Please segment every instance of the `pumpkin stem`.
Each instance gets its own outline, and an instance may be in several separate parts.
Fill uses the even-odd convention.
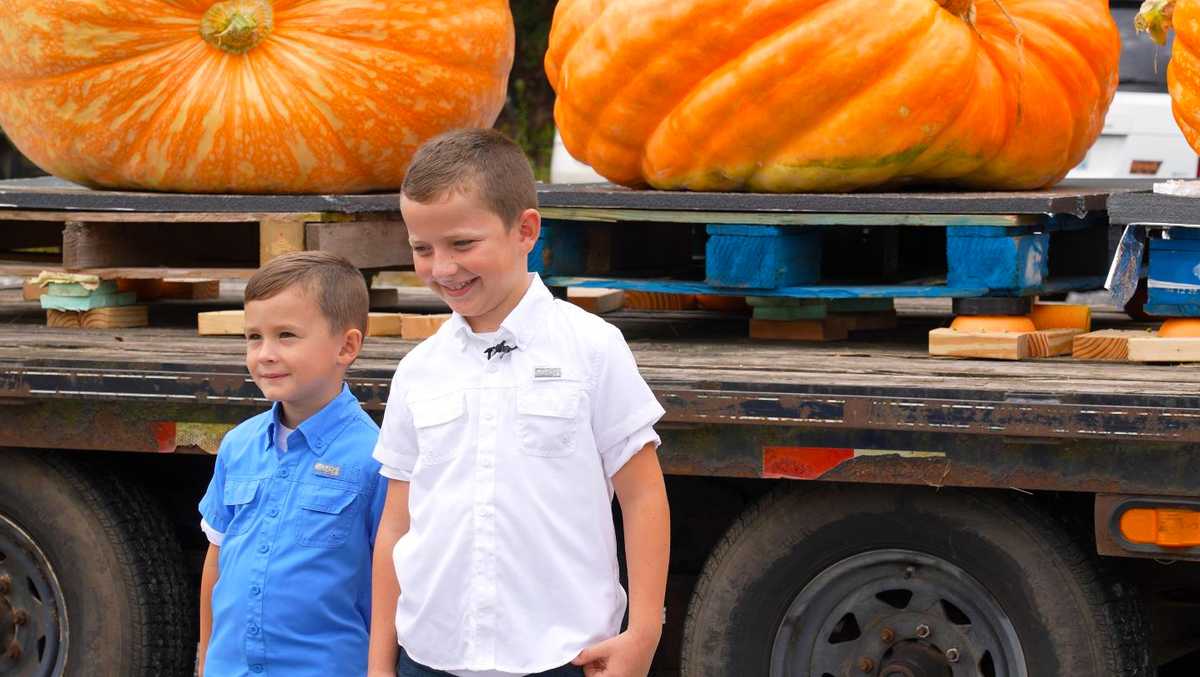
[[[269,0],[226,0],[212,5],[203,15],[200,25],[200,34],[208,43],[226,52],[239,55],[244,54],[262,41],[273,28],[273,12]]]
[[[1168,31],[1173,28],[1173,16],[1176,0],[1145,0],[1141,6],[1135,18],[1134,24],[1137,31],[1149,33],[1152,39],[1161,46],[1165,44]]]
[[[957,16],[973,26],[975,21],[975,0],[937,0],[940,5],[947,11]]]

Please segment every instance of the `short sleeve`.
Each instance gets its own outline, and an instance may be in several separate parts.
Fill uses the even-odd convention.
[[[224,533],[215,529],[208,523],[206,519],[202,518],[200,524],[201,529],[204,533],[211,544],[218,547],[222,547],[224,537]]]
[[[610,449],[601,450],[601,457],[607,474],[610,478],[616,475],[625,464],[648,444],[653,444],[655,449],[661,446],[661,439],[652,427],[648,425],[626,438]]]
[[[611,478],[627,460],[625,441],[658,421],[665,412],[638,371],[633,355],[620,332],[610,325],[604,343],[593,366],[594,380],[591,393],[592,426],[597,448],[600,452],[606,475]]]
[[[402,370],[398,369],[392,381],[383,421],[373,456],[381,465],[380,474],[387,478],[402,481],[409,481],[418,457],[418,449],[411,411],[406,402],[407,390],[400,386]]]
[[[220,446],[214,467],[213,474],[207,489],[199,505],[199,510],[203,523],[208,525],[214,532],[224,534],[234,513],[232,509],[225,503],[224,496],[226,473],[226,465],[224,457],[226,446],[224,440]]]

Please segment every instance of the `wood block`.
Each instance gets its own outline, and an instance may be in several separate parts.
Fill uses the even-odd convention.
[[[779,340],[824,341],[844,340],[848,337],[849,323],[843,318],[829,318],[817,320],[782,321],[750,319],[750,337],[757,339]]]
[[[706,310],[717,311],[731,313],[744,313],[751,309],[744,297],[738,296],[707,294],[696,295],[696,303],[699,308]]]
[[[305,220],[292,216],[279,215],[263,218],[259,223],[259,261],[261,265],[282,254],[292,252],[305,250]]]
[[[428,338],[434,334],[450,318],[452,314],[436,314],[432,315],[414,314],[402,314],[402,338],[416,340]]]
[[[172,266],[176,265],[225,267],[231,264],[251,264],[255,261],[254,244],[251,232],[252,223],[208,225],[193,223],[138,223],[66,221],[62,237],[62,267],[67,270],[126,267]]]
[[[1029,316],[1037,329],[1075,329],[1085,333],[1091,330],[1091,319],[1090,308],[1085,305],[1040,302],[1033,305]]]
[[[1048,357],[1071,354],[1074,338],[1082,333],[1079,329],[1067,328],[1063,329],[1048,329],[1030,332],[1030,357]]]
[[[37,301],[41,296],[47,292],[46,287],[26,281],[22,287],[22,298],[26,301]]]
[[[305,248],[309,250],[321,250],[342,256],[359,268],[390,268],[411,266],[413,262],[412,251],[408,241],[407,229],[402,221],[395,220],[308,223],[305,227]]]
[[[47,326],[59,328],[106,329],[139,327],[148,326],[148,309],[143,305],[99,308],[84,312],[47,310]]]
[[[1153,336],[1128,338],[1128,357],[1129,361],[1146,362],[1200,362],[1200,337],[1172,338]]]
[[[1154,337],[1150,331],[1128,330],[1100,330],[1075,336],[1073,340],[1072,355],[1075,359],[1087,360],[1124,361],[1129,359],[1129,340],[1133,338]]]
[[[244,310],[234,310],[214,311],[197,313],[198,333],[202,335],[244,335],[245,329]]]
[[[367,336],[402,336],[402,327],[403,315],[399,313],[370,312],[368,318]]]
[[[685,310],[694,308],[696,301],[695,295],[689,294],[674,294],[633,290],[625,290],[625,308],[641,310]]]
[[[1069,354],[1073,340],[1080,332],[1073,329],[1057,329],[1028,332],[967,332],[944,328],[930,331],[929,354],[937,356],[966,357],[1013,360]]]
[[[997,332],[987,333],[962,332],[946,328],[939,328],[931,331],[929,337],[929,354],[934,356],[967,357],[1013,360],[1025,359],[1031,355],[1030,336],[1032,332],[1012,333]]]
[[[582,287],[570,287],[568,291],[568,301],[594,314],[601,314],[618,310],[624,306],[624,291],[617,289]]]

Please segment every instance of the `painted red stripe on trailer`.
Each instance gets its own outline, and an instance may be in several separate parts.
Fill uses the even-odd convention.
[[[817,479],[847,460],[852,459],[855,455],[855,450],[851,448],[805,447],[763,447],[763,469],[762,474],[763,478]]]

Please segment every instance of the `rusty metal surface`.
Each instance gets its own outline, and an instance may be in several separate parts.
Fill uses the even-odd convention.
[[[962,392],[936,388],[790,387],[784,384],[649,379],[668,414],[659,425],[665,444],[661,453],[665,469],[673,474],[756,478],[765,476],[764,448],[841,446],[859,452],[807,479],[1145,494],[1200,496],[1200,396],[1091,395],[1070,403],[1031,394]],[[25,360],[0,362],[0,446],[159,452],[177,449],[210,454],[220,437],[217,428],[200,436],[203,423],[235,423],[269,406],[240,365]],[[377,421],[381,419],[392,373],[388,369],[356,369],[349,377],[351,389]]]

